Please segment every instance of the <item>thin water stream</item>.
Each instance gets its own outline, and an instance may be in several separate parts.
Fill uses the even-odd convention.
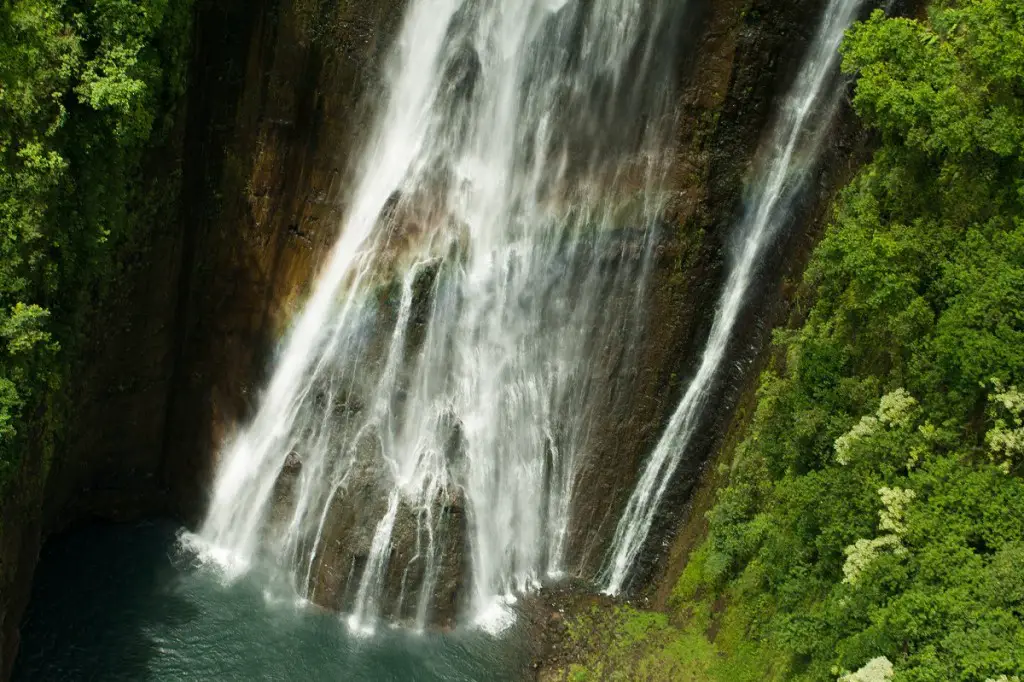
[[[747,198],[745,215],[736,229],[727,267],[728,273],[698,369],[648,461],[617,526],[609,561],[603,576],[604,592],[615,595],[622,589],[650,531],[659,504],[698,427],[726,357],[740,315],[767,249],[792,218],[792,206],[801,194],[808,173],[815,168],[823,140],[831,124],[842,82],[836,69],[842,37],[855,18],[863,0],[830,0],[797,78],[783,102],[771,135],[759,156],[760,164],[749,183],[751,190]]]

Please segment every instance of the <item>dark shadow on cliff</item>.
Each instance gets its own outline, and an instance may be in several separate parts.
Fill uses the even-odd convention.
[[[161,634],[171,630],[182,630],[199,615],[198,607],[177,589],[175,558],[175,525],[163,522],[152,522],[133,527],[105,525],[88,526],[51,539],[44,549],[35,577],[33,594],[22,627],[22,643],[12,678],[19,682],[99,679],[141,682],[153,679],[151,664],[162,652]]]

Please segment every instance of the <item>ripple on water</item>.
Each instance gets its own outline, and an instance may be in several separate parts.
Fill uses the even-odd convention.
[[[514,628],[498,639],[483,632],[415,633],[393,628],[378,628],[373,638],[353,637],[339,617],[293,600],[265,600],[262,587],[244,578],[226,581],[223,574],[207,569],[192,553],[182,554],[177,527],[169,523],[149,523],[132,527],[94,526],[54,540],[45,550],[38,569],[33,599],[23,624],[21,653],[15,667],[14,682],[76,680],[141,682],[258,680],[303,681],[331,680],[479,682],[524,679],[528,660],[525,643]]]

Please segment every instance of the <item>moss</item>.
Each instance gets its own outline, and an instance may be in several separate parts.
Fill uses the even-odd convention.
[[[756,607],[740,600],[724,600],[708,590],[703,590],[692,580],[700,571],[696,568],[680,579],[674,598],[675,608],[672,615],[635,609],[629,606],[604,607],[594,606],[587,612],[569,621],[567,646],[576,660],[556,675],[555,679],[585,682],[613,680],[644,680],[653,682],[759,682],[788,679],[792,669],[787,655],[772,650],[768,645],[749,636],[753,624],[762,618]],[[695,555],[698,564],[706,550],[702,547]]]
[[[584,681],[597,680],[624,680],[641,679],[655,682],[712,680],[709,671],[716,656],[714,645],[692,629],[682,630],[671,625],[666,614],[639,610],[626,606],[619,606],[611,609],[596,607],[569,623],[569,646],[581,654],[579,661],[570,665],[562,674],[564,679]]]

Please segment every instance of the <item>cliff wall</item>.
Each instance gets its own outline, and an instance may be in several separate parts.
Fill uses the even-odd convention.
[[[0,672],[8,672],[17,643],[16,627],[28,596],[32,570],[44,534],[89,517],[117,518],[167,512],[194,523],[205,508],[219,443],[252,411],[276,343],[335,236],[355,155],[379,88],[382,60],[401,13],[402,0],[360,3],[343,0],[206,0],[197,4],[190,88],[168,164],[153,169],[180,182],[181,211],[154,226],[150,239],[125,258],[134,264],[97,319],[96,332],[72,391],[79,409],[49,476],[43,457],[26,458],[19,497],[4,500],[0,580],[3,602]],[[695,0],[679,39],[689,42],[680,71],[675,156],[670,175],[673,198],[661,233],[639,360],[639,393],[603,395],[605,419],[592,438],[592,458],[580,474],[570,555],[581,576],[593,575],[645,457],[653,448],[698,358],[721,283],[725,239],[742,206],[743,178],[772,119],[776,97],[787,88],[824,4],[819,0]],[[805,252],[814,239],[826,202],[861,141],[851,126],[830,143],[829,158],[802,211],[805,218],[773,252],[751,313],[740,329],[745,346],[736,350],[741,371],[785,297],[784,276],[799,269],[802,260],[785,255]],[[693,485],[738,392],[733,377],[724,382],[709,420],[662,508],[637,577],[640,585],[660,566],[664,541],[678,524]]]

